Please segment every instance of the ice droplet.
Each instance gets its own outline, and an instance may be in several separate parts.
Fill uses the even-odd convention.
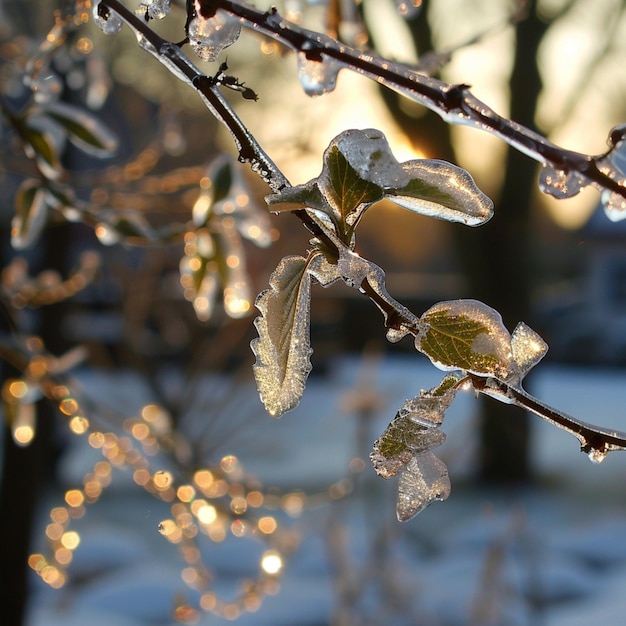
[[[337,75],[342,66],[339,62],[327,57],[319,60],[315,60],[307,58],[307,53],[300,51],[297,55],[297,62],[298,76],[305,93],[310,96],[319,96],[334,90],[336,85]]]
[[[170,12],[171,6],[171,0],[142,0],[140,6],[136,9],[136,13],[143,16],[146,15],[152,19],[162,19]]]
[[[599,164],[599,169],[615,180],[626,188],[626,141],[623,136],[626,131],[623,125],[612,129],[609,139],[609,143],[612,148]],[[605,213],[611,221],[616,222],[626,218],[626,199],[623,195],[616,192],[605,189],[601,195],[601,201],[604,207]]]
[[[94,23],[106,34],[112,35],[117,33],[121,30],[123,23],[121,19],[117,14],[113,12],[107,7],[101,7],[101,1],[95,1],[93,7],[93,15]]]
[[[391,343],[396,343],[403,339],[409,332],[409,329],[403,326],[398,329],[394,328],[388,328],[386,335],[386,339]]]
[[[591,462],[595,464],[599,464],[603,462],[607,456],[607,451],[593,448],[588,452],[588,457]]]
[[[607,190],[604,190],[601,195],[601,201],[604,207],[605,213],[610,220],[614,222],[620,221],[626,218],[626,198],[618,193]]]
[[[545,193],[559,199],[563,199],[573,197],[579,193],[587,183],[586,178],[578,172],[574,171],[568,171],[554,168],[551,164],[544,163],[540,172],[539,179],[539,187]]]
[[[416,17],[421,10],[422,6],[422,0],[395,0],[396,7],[400,15],[407,19],[412,19]]]
[[[188,28],[188,35],[191,46],[199,57],[206,61],[215,61],[222,50],[236,42],[240,35],[241,25],[238,20],[221,9],[218,9],[212,17],[205,19],[199,14],[190,21]]]

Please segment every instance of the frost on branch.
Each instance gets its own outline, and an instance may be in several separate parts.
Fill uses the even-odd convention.
[[[427,391],[422,391],[418,397],[406,401],[380,438],[374,443],[370,458],[376,473],[386,479],[399,474],[397,509],[397,516],[400,521],[407,521],[434,501],[446,499],[451,491],[446,465],[430,451],[445,442],[445,434],[439,427],[443,421],[445,412],[456,395],[459,378],[449,375],[436,387]]]
[[[333,222],[338,236],[346,243],[350,243],[355,229],[365,210],[376,202],[385,198],[414,212],[449,221],[458,222],[473,226],[486,222],[493,214],[493,205],[490,199],[478,189],[470,175],[465,170],[446,162],[435,160],[413,160],[401,163],[396,160],[383,133],[377,130],[347,130],[333,139],[324,154],[322,171],[318,177],[302,185],[288,188],[266,198],[271,209],[280,212],[306,207],[324,212]]]

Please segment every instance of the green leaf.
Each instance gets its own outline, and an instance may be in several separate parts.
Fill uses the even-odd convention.
[[[12,220],[11,229],[11,243],[14,248],[22,250],[29,248],[36,242],[47,222],[48,212],[48,202],[49,198],[47,189],[41,185],[41,181],[33,179],[28,179],[21,184],[15,196],[15,214]]]
[[[428,356],[437,367],[445,370],[458,369],[481,375],[494,376],[503,380],[514,374],[515,368],[512,356],[510,335],[504,326],[498,312],[484,304],[474,300],[456,300],[435,304],[420,318],[421,322],[427,325],[426,329],[416,337],[415,344],[417,349]]]
[[[324,155],[324,170],[320,179],[321,190],[333,209],[333,216],[338,224],[342,227],[344,232],[351,232],[359,216],[365,208],[383,197],[383,191],[380,186],[367,180],[363,179],[336,145],[331,145]]]
[[[399,188],[386,187],[385,196],[396,204],[421,214],[453,222],[460,222],[470,226],[482,225],[493,216],[493,203],[476,185],[468,172],[447,162],[438,160],[414,160],[403,163],[402,167],[411,179],[407,184]]]
[[[118,140],[114,133],[95,115],[75,106],[59,102],[54,102],[45,106],[45,113],[68,132],[68,136],[71,142],[83,151],[100,158],[109,157],[114,154],[118,146]]]
[[[59,178],[62,170],[53,137],[47,132],[24,124],[21,128],[21,133],[22,139],[26,142],[25,149],[26,155],[30,158],[34,158],[41,173],[47,178],[51,180],[55,180]]]
[[[400,469],[410,462],[414,456],[430,450],[443,444],[445,440],[445,433],[439,428],[430,428],[417,423],[399,411],[382,435],[374,442],[370,459],[377,474],[385,479],[395,476]]]
[[[250,344],[257,359],[253,367],[257,386],[261,399],[267,411],[274,416],[279,416],[297,406],[304,391],[306,381],[311,370],[310,356],[312,352],[310,345],[310,297],[311,277],[307,269],[312,257],[289,256],[282,259],[270,278],[270,289],[263,291],[258,297],[255,304],[261,314],[254,322],[259,336]]]

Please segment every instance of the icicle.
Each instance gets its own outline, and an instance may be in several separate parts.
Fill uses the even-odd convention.
[[[240,35],[241,25],[238,20],[219,8],[212,17],[205,19],[199,13],[189,22],[188,33],[191,46],[199,57],[206,61],[215,61],[222,50],[236,42]]]
[[[297,62],[298,76],[305,93],[310,96],[318,96],[333,91],[336,85],[337,75],[343,64],[326,57],[321,60],[312,60],[307,57],[307,52],[298,52],[297,57]]]

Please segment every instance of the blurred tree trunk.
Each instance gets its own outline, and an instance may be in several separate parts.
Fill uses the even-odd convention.
[[[530,322],[530,294],[532,274],[530,257],[531,203],[533,190],[536,183],[536,163],[516,150],[508,149],[505,178],[496,206],[495,216],[489,223],[476,229],[453,227],[454,238],[470,296],[483,301],[500,312],[510,331],[520,321]],[[481,422],[478,479],[489,482],[522,483],[530,479],[529,455],[530,427],[528,415],[523,411],[487,398],[481,398]],[[536,104],[541,85],[536,59],[537,50],[547,26],[536,16],[536,0],[528,1],[528,17],[517,25],[514,64],[510,80],[511,118],[533,129]],[[398,95],[383,89],[382,94],[387,104],[411,140],[431,157],[455,161],[449,126],[430,110],[417,118],[407,115],[398,104]],[[417,49],[422,53],[433,49],[431,29],[425,14],[429,4],[425,0],[421,16],[410,24]]]
[[[47,400],[40,400],[36,406],[35,437],[28,446],[19,446],[14,442],[10,427],[6,421],[3,425],[2,442],[2,468],[0,490],[0,594],[0,624],[10,626],[21,626],[27,619],[29,570],[27,560],[32,547],[31,542],[37,508],[45,485],[53,478],[57,454],[54,438],[55,426],[58,422],[57,409]],[[71,225],[67,224],[46,231],[46,235],[39,244],[43,250],[38,268],[32,270],[53,269],[64,275]],[[57,355],[68,349],[61,336],[60,327],[65,305],[61,302],[46,307],[39,312],[38,330],[47,350]],[[1,369],[0,385],[8,378],[23,375],[3,361]],[[14,332],[7,314],[0,316],[1,332],[9,334]],[[2,241],[6,243],[5,250],[9,247],[9,235],[5,229]]]

